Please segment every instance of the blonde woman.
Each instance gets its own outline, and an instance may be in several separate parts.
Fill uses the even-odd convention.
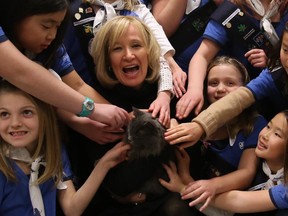
[[[135,107],[142,109],[146,109],[155,98],[161,97],[158,93],[159,69],[160,65],[159,62],[160,48],[154,35],[148,26],[143,23],[140,19],[132,16],[117,16],[106,22],[98,31],[92,43],[92,55],[96,64],[95,72],[100,84],[97,90],[112,103],[123,108],[129,112]],[[166,192],[158,194],[157,192],[144,190],[143,186],[155,168],[163,165],[155,158],[146,158],[148,159],[125,162],[118,166],[110,172],[103,183],[111,197],[112,201],[107,201],[107,207],[104,211],[103,215],[125,215],[130,213],[132,215],[150,215],[154,214],[163,215],[191,215],[192,209],[187,209],[187,203],[182,201],[177,194]],[[95,149],[92,145],[88,149],[91,163],[95,162],[97,152],[101,152],[105,147],[98,146],[101,149]],[[163,106],[169,106],[171,97],[161,98],[161,102]],[[147,163],[152,165],[148,168]],[[113,143],[108,146],[113,146]]]

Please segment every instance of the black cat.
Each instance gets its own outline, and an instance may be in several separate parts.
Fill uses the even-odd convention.
[[[125,196],[133,192],[145,193],[150,196],[161,195],[167,191],[158,181],[159,178],[168,179],[166,172],[163,167],[163,163],[167,163],[171,160],[176,161],[175,152],[175,146],[170,145],[164,138],[165,128],[161,125],[157,119],[152,117],[150,113],[144,112],[134,108],[133,110],[135,118],[130,122],[127,128],[124,140],[127,143],[131,145],[131,149],[128,154],[128,160],[120,164],[111,170],[109,172],[104,181],[104,184],[109,191],[114,195],[119,196]]]
[[[135,160],[144,158],[148,158],[152,156],[157,157],[164,151],[164,149],[168,147],[168,142],[164,139],[164,135],[165,129],[156,118],[152,118],[151,113],[141,111],[133,107],[133,112],[135,117],[129,124],[127,128],[125,136],[124,141],[132,146],[131,150],[129,153],[129,160]]]

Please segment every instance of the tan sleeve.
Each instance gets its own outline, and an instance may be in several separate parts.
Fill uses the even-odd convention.
[[[252,93],[248,88],[244,87],[239,87],[237,90],[232,92],[218,101],[210,105],[207,109],[203,111],[196,117],[191,121],[196,122],[202,126],[204,130],[206,135],[205,137],[208,137],[215,132],[218,128],[222,126],[228,121],[232,119],[241,113],[245,109],[252,105],[256,101]]]

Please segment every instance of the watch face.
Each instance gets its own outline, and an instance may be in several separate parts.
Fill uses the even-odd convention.
[[[92,110],[94,109],[94,103],[91,101],[87,101],[86,106],[87,109],[91,111]]]

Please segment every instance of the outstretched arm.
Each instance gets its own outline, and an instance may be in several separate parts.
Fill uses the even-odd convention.
[[[159,121],[163,126],[168,127],[169,127],[170,121],[170,101],[174,94],[173,89],[172,75],[168,64],[164,57],[160,57],[160,78],[158,84],[158,93],[157,97],[150,105],[148,111],[152,113],[152,117],[156,118],[158,116]]]
[[[204,102],[203,95],[203,86],[206,73],[209,62],[214,58],[220,49],[220,48],[216,43],[212,41],[207,39],[203,39],[198,49],[190,61],[189,66],[188,84],[187,91],[181,98],[178,102],[176,106],[176,117],[180,119],[187,117],[195,108],[195,115],[199,114]]]
[[[107,152],[96,164],[94,169],[84,184],[79,188],[77,192],[76,192],[71,180],[65,182],[69,188],[62,190],[58,190],[58,198],[61,207],[65,215],[81,215],[90,202],[94,196],[107,173],[110,169],[126,159],[127,152],[131,146],[121,142]]]
[[[225,210],[237,213],[242,213],[263,212],[268,211],[276,209],[276,208],[272,202],[268,190],[252,191],[245,191],[231,190],[233,191],[226,192],[222,194],[217,195],[211,202],[211,205]]]
[[[186,7],[187,5],[187,0],[153,0],[151,1],[152,7],[152,13],[157,21],[162,26],[164,31],[167,36],[168,37],[173,36],[172,35],[178,28],[184,16]]]
[[[80,113],[83,101],[85,100],[84,96],[77,92],[73,90],[68,86],[61,81],[57,79],[47,70],[43,67],[32,61],[25,56],[9,41],[4,42],[0,43],[0,76],[7,80],[16,86],[27,92],[32,95],[43,100],[48,103],[53,105],[70,111],[74,113]]]
[[[165,134],[165,139],[171,144],[176,144],[183,143],[182,146],[185,147],[190,146],[197,142],[201,137],[208,137],[215,132],[218,128],[222,126],[228,121],[232,119],[241,113],[245,109],[252,105],[256,101],[252,93],[248,88],[244,87],[239,87],[238,89],[230,93],[224,97],[210,105],[207,109],[201,112],[197,117],[193,119],[191,123],[183,123],[169,129],[167,131]]]
[[[205,203],[200,207],[200,211],[203,211],[209,204],[215,195],[235,189],[244,189],[248,187],[253,179],[255,175],[257,168],[258,161],[254,152],[256,150],[252,148],[244,150],[242,154],[240,162],[237,170],[221,176],[212,178],[207,180],[200,180],[190,183],[185,189],[182,194],[182,199],[193,199],[189,204],[190,206],[194,206],[198,204]]]
[[[0,76],[7,80],[16,86],[34,96],[44,101],[57,107],[62,108],[76,114],[80,113],[82,109],[82,104],[85,99],[85,97],[56,78],[47,70],[41,66],[25,57],[9,40],[0,43]],[[112,105],[96,104],[93,113],[88,117],[90,118],[108,125],[114,128],[122,127],[128,120],[128,113],[122,109]]]

